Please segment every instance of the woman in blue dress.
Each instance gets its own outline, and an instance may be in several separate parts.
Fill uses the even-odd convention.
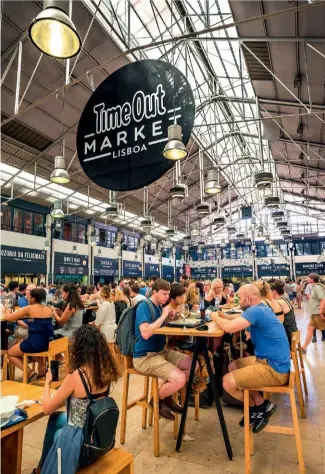
[[[37,288],[30,291],[29,305],[22,308],[12,313],[9,309],[6,315],[6,321],[14,321],[23,320],[28,326],[28,337],[23,341],[11,347],[8,351],[9,360],[17,367],[23,371],[23,360],[22,358],[24,353],[36,353],[47,351],[49,342],[54,336],[52,322],[52,311],[49,307],[45,305],[46,301],[46,291],[42,288]],[[35,357],[38,363],[40,376],[45,376],[45,366],[42,358]],[[28,383],[37,377],[37,373],[28,369]]]

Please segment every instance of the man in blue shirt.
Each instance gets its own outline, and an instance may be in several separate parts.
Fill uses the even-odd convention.
[[[139,303],[136,310],[135,333],[136,340],[133,357],[133,364],[136,370],[146,375],[153,375],[165,380],[159,389],[159,412],[161,417],[170,420],[176,419],[171,412],[182,413],[183,409],[173,401],[172,395],[183,388],[188,379],[192,360],[190,356],[165,348],[166,342],[165,336],[154,334],[154,331],[163,326],[170,312],[169,306],[161,307],[169,301],[170,285],[167,281],[161,279],[156,279],[152,286],[152,295],[150,299]],[[154,311],[155,316],[151,315],[149,304]]]
[[[211,314],[212,318],[220,328],[229,333],[233,333],[245,329],[249,331],[255,352],[255,356],[240,359],[232,362],[229,366],[230,372],[223,377],[223,387],[230,395],[243,402],[243,388],[251,389],[266,386],[280,386],[288,383],[290,368],[290,348],[284,327],[270,308],[262,303],[259,290],[256,286],[249,284],[241,287],[238,292],[239,302],[243,312],[241,316],[232,319],[232,315],[225,315],[221,313]],[[252,431],[256,433],[262,430],[267,424],[276,407],[269,401],[265,399],[256,391],[250,391],[250,424],[254,426]],[[244,420],[242,419],[239,426],[244,426]]]

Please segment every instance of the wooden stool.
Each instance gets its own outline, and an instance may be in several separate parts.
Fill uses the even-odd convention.
[[[134,474],[134,459],[132,454],[128,452],[121,449],[114,448],[106,454],[102,456],[95,462],[89,466],[85,467],[80,470],[77,470],[78,474]]]
[[[300,331],[295,331],[297,332],[292,333],[292,344],[295,343],[296,348],[292,347],[291,346],[291,351],[296,353],[295,354],[299,353],[298,354],[299,358],[297,358],[297,366],[299,370],[299,376],[301,373],[303,382],[305,395],[308,396],[308,390],[307,386],[306,375],[304,366],[304,362],[301,344],[301,336]],[[300,376],[299,378],[300,385],[301,385],[300,378]]]
[[[62,337],[64,338],[57,339],[49,342],[48,351],[37,353],[24,353],[23,358],[23,383],[28,383],[28,357],[46,357],[48,360],[49,367],[51,360],[55,360],[55,356],[59,354],[64,353],[65,361],[65,366],[68,371],[69,365],[69,351],[68,349],[69,345],[69,341],[68,337]],[[52,382],[52,387],[56,388],[58,386],[63,382]]]
[[[299,424],[296,405],[295,394],[294,390],[296,377],[294,371],[290,371],[289,384],[282,386],[254,388],[254,391],[262,391],[268,393],[280,393],[289,394],[291,406],[293,422],[293,428],[278,426],[266,426],[263,431],[268,432],[292,435],[295,437],[300,474],[306,473],[305,472],[302,447],[300,435]],[[249,413],[249,389],[244,389],[244,416],[245,424],[244,428],[245,446],[245,474],[250,474],[250,456],[254,455],[253,436],[250,428],[249,421],[250,416]]]
[[[3,381],[7,380],[8,374],[8,351],[6,350],[1,350],[2,364],[2,381]]]
[[[125,444],[126,432],[126,425],[127,411],[136,406],[142,407],[142,428],[146,430],[148,409],[151,408],[148,402],[149,394],[149,385],[150,377],[152,380],[153,415],[154,434],[153,438],[154,446],[154,455],[158,457],[160,454],[159,427],[159,405],[158,378],[154,376],[146,376],[137,371],[133,366],[132,356],[124,356],[124,376],[123,395],[122,406],[121,425],[120,440],[121,444]],[[129,378],[131,374],[138,375],[144,377],[144,393],[141,397],[130,402],[128,402],[129,383]],[[176,423],[176,416],[175,421]]]
[[[301,414],[301,418],[306,418],[305,405],[302,389],[301,381],[300,377],[300,373],[302,373],[304,378],[305,390],[307,390],[305,375],[303,361],[302,362],[301,371],[299,368],[299,364],[297,354],[297,350],[299,353],[299,348],[300,346],[301,358],[302,354],[300,342],[300,331],[291,334],[291,359],[293,363],[295,378],[295,383],[297,390],[298,401],[300,409]],[[270,399],[270,393],[264,391],[263,394],[264,398]],[[299,341],[299,347],[298,345]]]

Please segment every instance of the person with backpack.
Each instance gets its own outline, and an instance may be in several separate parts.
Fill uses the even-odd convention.
[[[315,273],[311,273],[308,277],[308,282],[311,286],[311,293],[309,301],[309,309],[311,317],[308,327],[307,332],[306,338],[302,348],[303,353],[306,354],[307,348],[311,341],[315,336],[314,332],[317,328],[322,331],[322,341],[325,341],[325,291],[324,287],[320,282],[320,276]]]
[[[133,364],[136,370],[145,375],[154,375],[165,381],[159,388],[159,413],[161,417],[170,420],[176,419],[171,412],[182,413],[183,409],[173,400],[172,395],[183,388],[188,379],[192,361],[192,357],[166,348],[166,338],[162,335],[155,335],[154,331],[158,329],[165,324],[165,320],[170,314],[170,308],[167,304],[162,310],[162,306],[168,302],[170,293],[170,284],[166,281],[162,279],[157,279],[152,286],[152,295],[150,299],[138,303],[136,307],[135,328],[135,341],[133,355]]]
[[[110,352],[104,335],[94,327],[83,325],[74,332],[70,356],[70,371],[59,389],[51,397],[51,386],[52,376],[50,368],[47,372],[43,395],[42,406],[45,415],[50,415],[45,435],[41,459],[38,466],[32,473],[37,474],[56,474],[60,472],[64,474],[73,474],[80,468],[94,462],[97,457],[104,454],[114,447],[115,441],[115,433],[118,420],[118,409],[114,400],[108,396],[111,383],[117,381],[118,375],[117,368]],[[61,448],[61,466],[59,471],[57,450]],[[67,405],[67,412],[57,411],[65,401]]]

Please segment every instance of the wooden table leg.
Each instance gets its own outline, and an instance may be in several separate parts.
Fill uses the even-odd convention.
[[[22,428],[1,439],[1,474],[21,474],[22,462],[23,438],[23,428]]]

